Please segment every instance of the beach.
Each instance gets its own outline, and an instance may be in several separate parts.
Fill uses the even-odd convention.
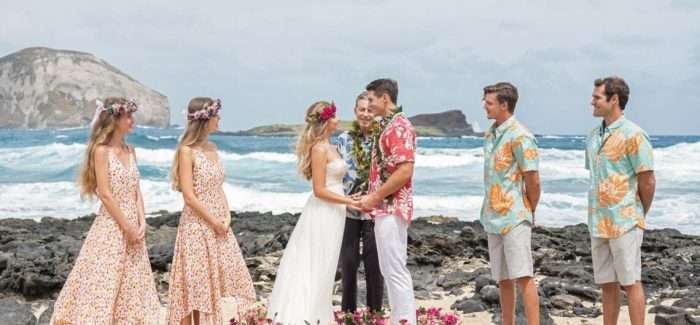
[[[451,217],[434,216],[416,219],[410,227],[408,265],[413,278],[415,295],[419,306],[438,307],[460,313],[463,324],[490,324],[498,321],[498,291],[488,272],[486,238],[480,223]],[[6,324],[1,317],[25,317],[46,325],[54,301],[80,249],[82,240],[94,217],[88,216],[72,219],[44,218],[37,222],[30,219],[0,218],[0,311],[12,309],[14,313],[0,313],[0,323]],[[533,232],[533,255],[541,299],[542,324],[599,324],[601,319],[600,293],[593,280],[587,227],[583,224],[562,227],[537,227]],[[647,230],[642,248],[642,281],[646,291],[650,324],[657,318],[681,318],[694,321],[700,316],[700,236],[688,235],[673,229]],[[298,216],[290,213],[234,212],[232,216],[232,228],[238,240],[254,283],[259,302],[263,304],[273,285],[277,263]],[[167,305],[168,273],[179,216],[178,212],[161,211],[148,218],[147,246],[162,305]],[[340,282],[336,281],[333,304],[339,309]],[[363,301],[364,283],[359,281],[359,302]],[[620,315],[621,324],[626,321],[627,316],[624,309]],[[230,305],[224,304],[224,312],[232,313]],[[521,310],[517,317],[523,317]]]

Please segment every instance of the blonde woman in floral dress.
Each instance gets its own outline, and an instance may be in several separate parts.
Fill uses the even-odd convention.
[[[98,197],[102,204],[72,269],[55,304],[50,324],[157,324],[160,306],[144,240],[146,227],[143,200],[139,186],[139,177],[134,150],[124,142],[125,135],[133,131],[133,112],[137,110],[135,102],[121,98],[107,98],[103,105],[100,101],[93,120],[85,158],[80,171],[79,184],[81,196]]]
[[[221,297],[234,297],[238,312],[243,312],[253,304],[256,298],[251,278],[236,240],[230,228],[230,211],[222,185],[224,181],[224,169],[218,157],[216,146],[207,140],[209,133],[218,130],[220,101],[198,96],[190,101],[187,111],[187,126],[177,148],[171,175],[174,188],[182,193],[185,203],[180,219],[170,276],[169,303],[167,322],[172,325],[181,324],[222,324]]]

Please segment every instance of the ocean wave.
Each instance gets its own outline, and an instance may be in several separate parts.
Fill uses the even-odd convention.
[[[296,155],[289,153],[261,152],[255,152],[243,154],[233,153],[223,151],[219,151],[219,158],[225,163],[229,161],[253,160],[280,163],[292,163],[296,162]],[[171,164],[174,157],[175,151],[172,149],[137,149],[137,154],[139,161],[148,164],[160,165],[165,164]]]
[[[465,149],[438,149],[432,148],[430,149],[417,149],[415,167],[434,168],[454,167],[483,164],[483,151],[481,148]]]
[[[88,128],[88,126],[82,126],[78,127],[71,127],[55,129],[58,131],[67,131],[80,130],[84,129],[87,130]]]
[[[49,169],[55,170],[62,169],[75,164],[84,156],[85,145],[81,144],[75,144],[52,143],[44,146],[13,148],[0,148],[0,166],[18,171],[29,171]]]
[[[163,136],[159,136],[145,135],[146,138],[153,141],[170,140],[177,140],[178,138],[178,136],[170,135]]]
[[[245,154],[225,153],[222,154],[222,158],[236,161],[241,160],[255,160],[272,162],[287,163],[294,163],[297,159],[295,154],[289,153],[262,152],[253,152]]]
[[[0,166],[18,171],[63,169],[69,166],[78,164],[82,158],[86,144],[77,143],[67,144],[56,142],[45,145],[15,148],[0,148]],[[654,150],[656,169],[672,179],[685,179],[700,176],[700,156],[700,142],[682,143]],[[469,170],[480,170],[483,166],[483,149],[479,147],[468,149],[418,148],[416,158],[416,167],[421,168],[465,168]],[[557,177],[564,175],[575,177],[586,177],[587,173],[584,168],[584,150],[568,150],[552,148],[540,148],[541,174]],[[292,152],[274,152],[266,151],[243,153],[219,151],[222,162],[259,161],[282,164],[294,164],[296,157]],[[136,147],[139,164],[160,167],[171,165],[174,155],[174,148],[151,149]],[[174,136],[158,136],[158,140],[171,139]]]
[[[99,201],[81,201],[75,183],[71,182],[0,184],[0,193],[3,193],[3,202],[0,206],[0,217],[38,218],[48,216],[63,218],[74,218],[95,212],[99,206]],[[226,182],[224,187],[231,209],[238,211],[254,211],[279,213],[286,212],[299,213],[311,194],[310,189],[296,192],[281,192],[263,191]],[[660,194],[655,200],[647,222],[651,228],[666,227],[673,227],[689,233],[700,233],[700,195],[693,193],[674,195],[666,195]],[[585,193],[544,192],[537,210],[536,219],[539,224],[557,226],[587,222],[587,199]],[[416,216],[441,215],[454,216],[464,220],[478,220],[483,199],[483,195],[415,195],[414,200]],[[181,194],[172,190],[168,182],[142,180],[141,185],[147,213],[151,213],[161,210],[175,211],[181,209],[183,205]]]

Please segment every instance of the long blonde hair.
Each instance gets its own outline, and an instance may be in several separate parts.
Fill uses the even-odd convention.
[[[311,159],[311,150],[313,146],[323,140],[327,129],[328,121],[321,121],[319,117],[323,110],[327,107],[331,105],[331,103],[324,101],[318,101],[314,103],[307,109],[305,117],[306,124],[300,133],[298,137],[296,146],[297,166],[299,173],[303,175],[305,179],[310,180],[312,176]]]
[[[188,119],[186,127],[177,145],[171,171],[171,185],[174,190],[181,192],[179,174],[179,155],[183,146],[192,146],[201,142],[207,139],[208,131],[208,125],[209,119]],[[195,112],[203,109],[207,106],[211,105],[215,102],[212,98],[204,97],[196,97],[191,99],[188,105],[187,112],[188,115]]]
[[[81,198],[94,198],[96,194],[97,186],[95,166],[94,156],[95,150],[98,145],[105,145],[109,143],[114,135],[115,127],[115,123],[120,115],[112,114],[107,111],[102,111],[97,118],[96,122],[92,126],[83,161],[80,167],[77,181]],[[123,104],[127,103],[127,99],[119,97],[109,97],[104,100],[104,107],[109,107],[114,104]]]

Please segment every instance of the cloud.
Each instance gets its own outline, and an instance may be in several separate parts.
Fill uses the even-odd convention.
[[[698,28],[692,13],[696,8],[693,1],[525,1],[486,2],[446,1],[437,2],[407,1],[321,1],[287,2],[164,1],[95,3],[89,0],[54,2],[3,2],[0,7],[0,56],[32,45],[90,51],[170,98],[174,121],[183,121],[179,113],[191,96],[212,95],[224,99],[224,128],[241,129],[264,123],[299,122],[307,105],[318,98],[337,100],[343,117],[349,118],[354,97],[371,79],[388,76],[398,79],[401,86],[400,99],[410,113],[436,112],[447,108],[460,108],[484,126],[488,124],[479,105],[482,86],[500,80],[513,80],[521,90],[520,117],[539,133],[582,133],[593,123],[588,106],[592,78],[620,73],[631,82],[634,106],[639,105],[638,116],[652,133],[700,133],[693,122],[659,113],[656,109],[668,100],[689,107],[699,107],[700,99],[686,94],[681,80],[696,80],[700,77]]]

